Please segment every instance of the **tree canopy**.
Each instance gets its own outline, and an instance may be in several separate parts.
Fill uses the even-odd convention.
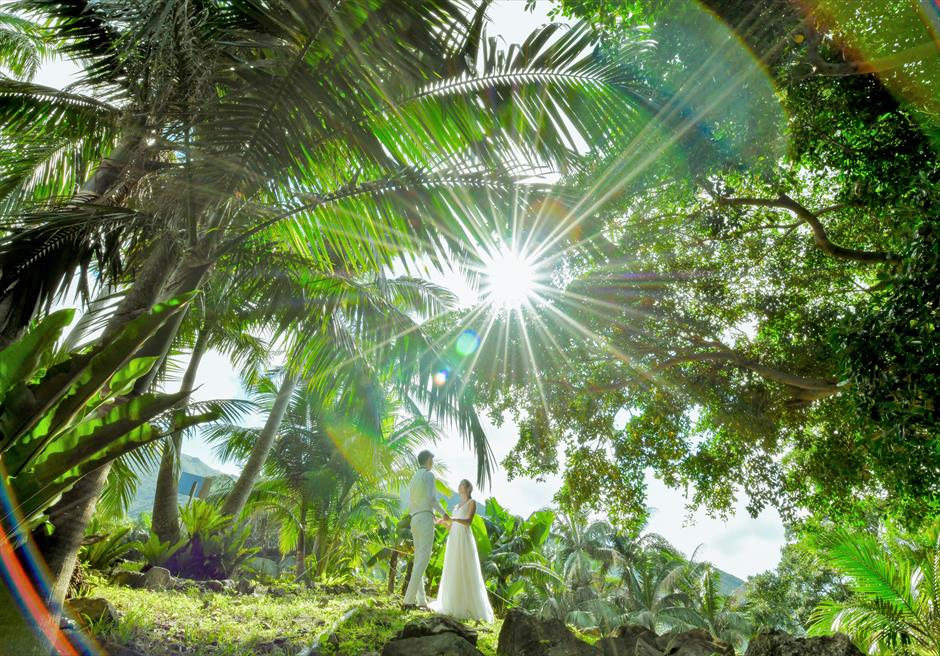
[[[936,276],[936,213],[939,196],[934,93],[940,61],[929,47],[930,25],[891,3],[871,3],[868,24],[823,5],[801,11],[788,3],[706,3],[708,12],[694,3],[596,2],[562,2],[560,12],[593,22],[604,32],[600,50],[615,59],[621,44],[641,32],[653,44],[638,67],[671,94],[671,111],[711,145],[702,149],[677,138],[653,157],[642,139],[616,156],[598,156],[567,182],[574,198],[555,209],[565,230],[577,233],[582,248],[559,247],[544,258],[541,295],[483,353],[474,367],[489,381],[485,401],[496,421],[510,415],[520,424],[519,441],[504,463],[511,475],[563,474],[565,484],[557,499],[571,509],[586,506],[637,527],[646,515],[645,486],[648,472],[689,494],[690,505],[726,513],[742,492],[752,514],[773,506],[792,522],[804,511],[860,522],[872,508],[914,525],[938,511],[940,450],[936,429],[937,286],[926,282]]]

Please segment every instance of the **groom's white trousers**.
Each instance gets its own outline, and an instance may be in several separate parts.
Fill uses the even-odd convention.
[[[432,512],[419,512],[411,517],[411,529],[414,546],[414,556],[411,577],[404,598],[404,604],[415,604],[421,606],[427,605],[424,582],[424,575],[430,560],[434,536],[434,517]]]

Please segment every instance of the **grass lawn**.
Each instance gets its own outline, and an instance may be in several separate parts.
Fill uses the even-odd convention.
[[[120,623],[109,629],[99,628],[96,633],[100,637],[138,650],[150,656],[245,656],[249,654],[296,655],[319,639],[322,654],[356,656],[371,651],[377,651],[400,631],[406,622],[424,614],[419,612],[404,612],[399,609],[400,600],[377,594],[330,594],[309,592],[278,597],[258,594],[252,595],[201,592],[196,590],[157,592],[120,587],[102,586],[91,590],[89,596],[104,597],[113,603],[120,613]],[[488,656],[494,656],[501,621],[497,620],[493,625],[480,626],[479,649]]]

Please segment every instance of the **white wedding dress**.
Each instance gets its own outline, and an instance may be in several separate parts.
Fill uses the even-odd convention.
[[[443,569],[439,587],[438,598],[430,604],[431,609],[459,620],[475,620],[489,622],[493,621],[493,611],[489,601],[480,565],[476,543],[470,527],[455,521],[451,526],[445,549]],[[463,503],[454,510],[452,518],[466,519],[468,515],[468,503]]]

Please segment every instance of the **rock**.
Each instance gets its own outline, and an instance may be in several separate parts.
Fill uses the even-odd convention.
[[[519,609],[512,609],[507,614],[498,638],[497,656],[600,656],[600,650],[576,638],[561,621],[556,619],[544,620]]]
[[[112,584],[124,586],[132,588],[143,588],[145,585],[145,574],[124,570],[119,570],[113,574],[111,580]]]
[[[671,630],[658,637],[656,641],[656,645],[659,650],[663,651],[666,649],[673,637],[679,633],[679,632],[675,630]]]
[[[238,593],[246,595],[252,594],[256,592],[258,588],[258,584],[250,580],[246,579],[241,579],[236,583],[235,588]]]
[[[201,587],[194,581],[189,579],[179,578],[173,578],[172,581],[172,589],[184,592],[191,589]]]
[[[126,646],[110,641],[106,641],[102,643],[103,653],[109,656],[145,656],[141,652]]]
[[[86,598],[71,599],[68,603],[73,613],[76,617],[83,618],[93,622],[105,625],[112,625],[118,622],[118,615],[116,609],[110,602],[103,598]]]
[[[735,656],[733,646],[714,640],[708,632],[701,629],[693,629],[676,634],[672,637],[663,653],[667,656]]]
[[[219,593],[223,592],[225,588],[222,582],[218,580],[208,580],[203,583],[204,588],[208,591]]]
[[[646,644],[657,654],[661,654],[661,649],[657,645],[658,636],[647,628],[636,625],[626,625],[619,628],[612,636],[600,639],[595,645],[606,656],[636,656],[639,641]]]
[[[382,651],[382,656],[482,656],[480,652],[470,643],[454,633],[446,632],[435,635],[395,640],[386,644]]]
[[[831,636],[800,638],[796,638],[779,631],[773,631],[759,635],[751,640],[747,650],[745,656],[863,656],[862,652],[843,634],[838,633]]]
[[[162,591],[172,587],[172,576],[169,570],[165,568],[156,566],[148,569],[144,576],[143,584],[146,589],[154,591]]]
[[[437,635],[444,633],[454,633],[476,647],[478,636],[477,632],[469,627],[449,617],[441,615],[436,615],[429,617],[417,619],[406,624],[396,639],[404,639]]]
[[[236,586],[235,582],[229,579],[223,580],[205,580],[202,584],[205,589],[211,592],[221,593],[235,590]]]
[[[633,656],[662,656],[663,652],[646,642],[641,640],[636,643],[634,653],[633,651]]]

